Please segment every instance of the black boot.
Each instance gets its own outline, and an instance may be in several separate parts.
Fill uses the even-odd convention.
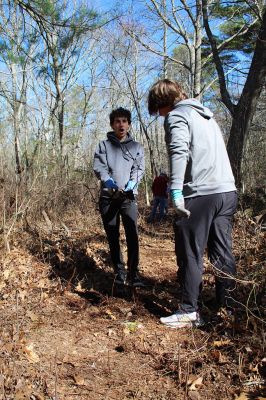
[[[142,288],[146,287],[145,286],[144,282],[141,279],[137,272],[136,272],[130,276],[129,277],[128,281],[129,285],[133,287],[134,288],[138,288],[136,287]]]
[[[121,268],[119,268],[115,270],[115,278],[114,282],[119,285],[124,285],[126,282],[127,277],[127,273],[125,269]]]

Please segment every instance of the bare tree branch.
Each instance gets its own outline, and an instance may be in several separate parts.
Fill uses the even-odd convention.
[[[232,103],[228,90],[227,91],[225,76],[222,64],[217,47],[216,41],[213,35],[209,25],[208,12],[208,0],[203,0],[202,5],[203,3],[203,19],[204,25],[212,50],[214,62],[215,62],[219,81],[221,94],[223,102],[227,107],[229,111],[233,114],[235,109],[235,105]]]
[[[184,62],[180,61],[175,58],[170,56],[151,47],[140,39],[140,37],[133,32],[133,30],[127,28],[126,25],[120,22],[121,27],[122,27],[125,32],[139,43],[146,49],[155,54],[161,57],[168,59],[190,71],[190,67],[186,64]]]

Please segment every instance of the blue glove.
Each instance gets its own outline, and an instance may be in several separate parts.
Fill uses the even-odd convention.
[[[136,184],[133,180],[129,180],[127,184],[126,185],[125,189],[124,190],[125,192],[130,191],[132,191],[136,185]]]
[[[114,182],[113,178],[109,178],[108,180],[104,182],[104,186],[109,189],[113,189],[117,190],[118,188],[117,184]]]
[[[171,189],[171,196],[174,208],[175,208],[176,214],[180,217],[190,217],[190,211],[185,208],[184,198],[182,192],[182,190],[178,189]]]

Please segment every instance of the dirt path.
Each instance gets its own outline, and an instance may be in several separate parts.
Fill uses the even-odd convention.
[[[149,231],[140,234],[142,272],[148,287],[133,294],[129,291],[118,291],[113,285],[112,272],[107,263],[108,252],[101,229],[92,235],[63,238],[57,237],[44,240],[38,257],[16,247],[2,262],[1,275],[1,297],[0,306],[2,321],[0,346],[1,352],[0,399],[62,400],[83,399],[101,400],[148,399],[158,400],[197,399],[231,399],[240,394],[243,381],[262,379],[259,368],[261,343],[259,338],[254,337],[248,345],[250,350],[245,350],[240,338],[247,329],[238,322],[238,328],[227,316],[215,326],[210,323],[203,330],[185,329],[178,331],[165,328],[159,322],[159,317],[174,310],[177,303],[178,289],[172,237],[168,226],[158,226],[158,231],[148,227]]]

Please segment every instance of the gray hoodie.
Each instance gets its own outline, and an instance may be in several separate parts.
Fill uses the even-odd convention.
[[[191,197],[232,191],[236,190],[235,183],[225,145],[220,129],[213,117],[213,113],[199,102],[194,99],[189,99],[178,102],[165,118],[164,126],[165,128],[165,139],[168,151],[170,162],[170,189],[182,189],[184,197]]]
[[[141,144],[135,141],[129,133],[123,141],[119,141],[113,132],[107,132],[107,140],[100,141],[95,151],[94,158],[93,168],[96,175],[101,181],[101,195],[105,195],[109,192],[105,188],[104,182],[111,178],[114,180],[120,189],[124,189],[129,180],[133,180],[136,184],[136,185],[133,191],[136,195],[138,185],[143,176],[145,167],[144,162],[144,150]]]

